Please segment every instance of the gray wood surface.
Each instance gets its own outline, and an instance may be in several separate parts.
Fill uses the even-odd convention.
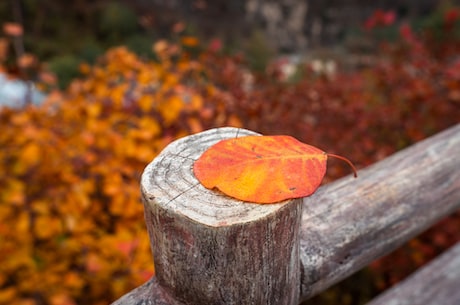
[[[225,304],[253,304],[294,305],[299,303],[300,262],[299,255],[299,233],[302,203],[301,199],[266,205],[243,202],[229,197],[217,191],[206,189],[197,181],[191,169],[194,161],[211,145],[225,138],[233,138],[250,132],[234,128],[222,128],[208,131],[182,139],[170,144],[145,170],[141,182],[141,187],[145,209],[146,222],[150,237],[155,264],[156,277],[159,284],[177,299],[194,305]]]
[[[402,282],[389,289],[366,305],[460,305],[460,243],[459,243],[419,270]]]
[[[420,233],[442,218],[460,208],[460,124],[418,143],[358,172],[358,179],[349,176],[319,188],[317,192],[310,197],[304,198],[303,215],[301,230],[301,262],[302,268],[301,289],[302,299],[308,298],[326,289],[364,267],[376,259],[390,252]]]
[[[160,286],[156,277],[152,277],[149,281],[131,291],[112,303],[112,305],[185,305],[172,297]]]
[[[390,252],[440,219],[460,208],[460,124],[395,154],[365,169],[359,171],[357,180],[349,176],[324,186],[311,196],[303,199],[302,216],[299,235],[300,255],[300,300],[308,298],[324,290],[362,268],[374,260]],[[156,189],[153,193],[143,190],[145,202],[161,200],[160,205],[168,213],[180,213],[188,221],[202,222],[211,227],[240,225],[246,221],[255,221],[260,214],[270,215],[280,209],[285,204],[273,205],[273,210],[266,212],[259,211],[260,205],[245,204],[240,207],[241,213],[236,216],[233,211],[227,211],[226,197],[220,196],[207,196],[190,176],[192,160],[185,146],[176,152],[175,160],[184,159],[184,162],[172,163],[168,171],[146,174],[156,179],[167,180],[171,187]],[[154,277],[150,281],[127,294],[113,304],[118,305],[153,305],[182,304],[170,297],[171,289],[159,284],[162,280]],[[203,210],[215,212],[203,214],[192,209],[183,208],[184,201],[180,199],[185,194],[207,207]],[[156,238],[151,225],[147,225],[154,244]],[[146,212],[147,222],[151,222],[156,215]],[[284,246],[278,242],[270,250],[277,251]],[[143,188],[150,188],[149,184],[154,182],[142,180]],[[175,228],[169,238],[172,242],[175,236],[178,232]],[[196,274],[196,279],[207,276],[206,273]],[[195,145],[193,135],[187,145]],[[218,204],[217,208],[209,207],[213,204]],[[247,131],[238,131],[241,136]],[[456,280],[458,273],[453,277],[447,277]],[[154,169],[149,165],[148,173]],[[181,268],[191,271],[182,264]],[[204,151],[202,146],[196,151]],[[230,302],[226,304],[245,304]]]

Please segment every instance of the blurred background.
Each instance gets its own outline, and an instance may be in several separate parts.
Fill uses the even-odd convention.
[[[265,134],[288,134],[328,152],[346,156],[362,168],[414,143],[460,122],[460,1],[410,0],[351,1],[313,0],[164,1],[158,0],[116,1],[9,0],[0,2],[0,225],[0,304],[49,305],[108,304],[149,279],[154,273],[139,191],[139,179],[145,166],[172,140],[210,128],[229,126],[246,128]],[[458,211],[398,250],[304,304],[364,304],[384,290],[400,281],[460,239],[460,215]],[[341,162],[330,162],[324,184],[350,173],[348,167]]]

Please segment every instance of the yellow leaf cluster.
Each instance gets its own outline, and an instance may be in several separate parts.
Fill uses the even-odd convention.
[[[53,92],[44,106],[13,110],[5,108],[0,110],[0,184],[2,189],[0,193],[0,304],[107,304],[146,281],[154,273],[150,247],[144,222],[138,182],[144,167],[171,141],[182,136],[220,125],[240,124],[236,117],[228,115],[218,98],[218,91],[203,75],[206,69],[185,55],[174,61],[165,57],[159,62],[142,60],[122,46],[108,51],[95,66],[83,65],[84,78],[73,81],[65,92]]]

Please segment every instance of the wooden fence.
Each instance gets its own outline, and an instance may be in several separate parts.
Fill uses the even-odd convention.
[[[250,131],[232,128],[218,128],[184,138],[170,144],[145,170],[140,184],[145,208],[145,217],[155,263],[156,276],[113,303],[114,305],[229,304],[298,304],[344,279],[376,259],[394,250],[438,221],[460,208],[460,124],[418,143],[360,171],[357,180],[349,176],[319,188],[312,196],[276,204],[263,205],[239,202],[214,191],[207,190],[198,183],[191,170],[194,161],[206,148],[222,139],[251,134]],[[460,243],[403,282],[372,301],[369,305],[398,304],[449,305],[460,304]]]

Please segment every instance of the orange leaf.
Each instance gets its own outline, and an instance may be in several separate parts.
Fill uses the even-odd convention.
[[[9,49],[9,45],[8,40],[4,38],[0,38],[0,61],[2,61],[3,62],[7,57]]]
[[[68,295],[65,293],[60,293],[62,294],[58,294],[51,297],[51,305],[74,305],[76,304],[74,300]]]
[[[155,53],[159,54],[163,53],[167,50],[168,46],[168,42],[167,44],[166,40],[159,40],[153,45],[153,49]]]
[[[7,22],[3,24],[3,30],[5,34],[15,37],[22,36],[23,34],[23,26],[18,23],[11,22]]]
[[[22,149],[21,156],[21,160],[25,165],[26,166],[30,167],[34,166],[40,162],[42,149],[37,143],[33,142],[32,142],[28,144]]]
[[[189,36],[184,36],[186,37],[182,37],[181,41],[184,46],[193,47],[197,46],[199,44],[199,40],[195,37]]]
[[[289,136],[249,136],[239,138],[223,140],[209,148],[194,164],[194,173],[198,180],[208,189],[217,188],[229,196],[245,201],[260,203],[272,203],[291,198],[305,197],[313,193],[319,186],[325,174],[327,157],[326,153],[312,146],[304,144]]]
[[[185,26],[186,27],[184,23],[182,22],[178,22],[173,25],[172,30],[175,33],[179,33],[185,30]]]
[[[37,59],[34,55],[26,53],[18,58],[18,66],[22,68],[26,68],[26,69],[31,67],[37,63]]]
[[[86,270],[90,273],[96,273],[102,270],[103,268],[103,261],[97,254],[93,253],[89,253],[89,254],[86,260]]]
[[[356,170],[349,160],[336,155],[328,154],[317,148],[303,143],[290,136],[247,136],[245,137],[223,140],[213,145],[201,155],[199,159],[194,162],[193,170],[196,177],[204,187],[210,189],[217,188],[225,194],[240,200],[258,203],[273,203],[288,199],[309,196],[318,188],[325,174],[328,156],[338,158],[347,162],[352,168],[356,177]]]

